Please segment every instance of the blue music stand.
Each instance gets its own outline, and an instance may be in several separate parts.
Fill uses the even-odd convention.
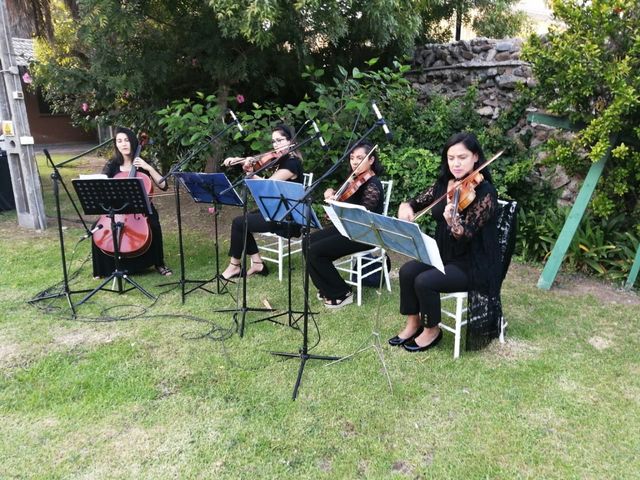
[[[302,184],[287,181],[273,180],[247,179],[245,182],[256,202],[261,213],[267,221],[294,223],[302,226],[306,225],[305,210],[303,200],[305,194],[305,190]],[[312,209],[311,218],[311,227],[316,228],[320,228],[320,223],[316,215]]]
[[[416,223],[411,222],[370,212],[364,209],[342,202],[328,201],[336,215],[336,219],[330,217],[338,230],[353,240],[396,252],[415,259],[432,266],[444,273],[444,268],[437,245],[434,239],[424,234]]]
[[[276,180],[246,179],[245,183],[255,200],[261,213],[266,221],[283,223],[289,226],[298,225],[302,227],[307,225],[304,201],[305,191],[302,184],[293,182]],[[288,316],[288,326],[293,327],[305,312],[293,310],[291,289],[292,278],[291,255],[287,257],[288,265],[288,306],[287,311],[257,320],[253,323],[267,320],[271,321],[282,316]],[[311,226],[319,229],[320,223],[315,213],[311,209]],[[287,235],[288,248],[290,248],[290,236]]]
[[[180,172],[173,175],[179,180],[175,182],[176,210],[179,238],[180,264],[180,282],[165,283],[160,286],[172,285],[176,283],[180,284],[181,288],[182,303],[184,303],[186,295],[196,290],[200,289],[212,294],[219,294],[230,293],[227,287],[229,281],[220,275],[219,266],[218,221],[219,210],[216,205],[242,206],[243,202],[232,187],[226,175],[219,173],[202,173]],[[197,280],[186,280],[185,275],[185,260],[181,220],[180,196],[179,191],[181,183],[196,203],[214,204],[214,217],[215,265],[215,274],[211,279]],[[216,291],[209,290],[206,285],[216,280]],[[192,282],[195,286],[187,290],[186,286]]]

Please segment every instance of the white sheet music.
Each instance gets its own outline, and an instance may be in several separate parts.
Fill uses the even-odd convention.
[[[109,177],[105,174],[100,173],[98,174],[80,174],[79,177],[80,180],[104,179],[106,179]]]
[[[347,225],[353,227],[355,223],[364,226],[366,231],[368,225],[376,225],[378,229],[378,236],[364,235],[357,240],[403,254],[424,262],[433,266],[444,273],[444,267],[436,241],[428,235],[424,234],[416,223],[384,216],[367,211],[363,206],[328,200],[329,206],[324,207],[330,219],[344,237],[353,238],[348,232],[354,228],[346,228],[341,220],[341,216],[354,217],[346,214],[345,210],[364,210],[371,219],[363,221],[359,220]],[[413,240],[413,247],[405,248],[412,243],[410,241],[407,245],[406,240]],[[420,254],[420,239],[424,249]],[[331,206],[336,206],[340,216]]]

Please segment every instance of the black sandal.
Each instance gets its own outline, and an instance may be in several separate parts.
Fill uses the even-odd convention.
[[[228,281],[229,280],[236,278],[243,277],[244,273],[240,263],[236,264],[230,262],[230,265],[236,267],[240,267],[239,271],[229,277],[228,278],[221,274],[221,278]]]
[[[325,298],[324,303],[324,307],[331,309],[338,309],[349,304],[353,304],[353,293],[350,291],[343,296],[336,299],[331,299]]]
[[[252,262],[252,266],[254,264],[259,264],[263,265],[263,266],[262,270],[258,271],[256,271],[248,275],[248,277],[252,276],[253,275],[267,276],[269,274],[269,270],[267,266],[267,265],[262,262]]]
[[[164,265],[158,265],[160,266],[155,266],[155,270],[161,275],[165,276],[169,276],[173,274],[172,270]]]

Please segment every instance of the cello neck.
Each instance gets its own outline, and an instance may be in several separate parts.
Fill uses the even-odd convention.
[[[129,172],[129,177],[132,178],[136,177],[136,174],[137,170],[133,162],[135,158],[139,157],[142,147],[142,145],[138,144],[134,153],[131,158],[132,163],[131,168]]]

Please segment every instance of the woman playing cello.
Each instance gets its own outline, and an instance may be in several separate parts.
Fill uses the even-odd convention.
[[[318,289],[318,296],[327,308],[335,309],[353,303],[353,295],[350,287],[342,278],[333,264],[334,261],[344,256],[358,252],[371,249],[370,245],[354,241],[341,235],[335,226],[329,226],[310,235],[308,253],[308,266],[310,276],[314,284]],[[352,172],[349,183],[344,191],[336,200],[364,206],[368,210],[375,213],[382,213],[384,204],[384,197],[382,185],[379,176],[382,172],[382,167],[370,143],[363,141],[352,150],[350,157],[350,165]],[[333,199],[336,193],[333,189],[329,189],[324,192],[325,199]]]
[[[114,155],[105,165],[102,172],[111,178],[123,172],[127,175],[134,166],[138,172],[148,176],[156,186],[162,190],[166,190],[168,186],[156,169],[140,157],[132,158],[138,147],[138,140],[132,130],[122,127],[118,127],[115,132],[114,143]],[[152,203],[152,215],[147,217],[148,222],[151,233],[151,244],[145,252],[135,256],[121,255],[120,265],[122,269],[130,273],[141,271],[151,266],[161,275],[171,275],[172,271],[164,264],[162,233],[159,221],[159,216],[155,207]],[[96,244],[96,234],[92,245],[93,263],[93,277],[104,277],[110,275],[115,268],[113,256],[102,251]],[[104,227],[99,233],[106,233]]]
[[[442,337],[442,332],[439,326],[441,316],[440,293],[448,292],[469,291],[469,322],[467,326],[467,349],[479,349],[498,335],[501,310],[499,293],[502,277],[496,226],[497,196],[488,168],[483,168],[482,173],[483,177],[475,188],[475,197],[463,211],[454,211],[454,201],[436,203],[431,212],[436,221],[435,239],[438,245],[445,270],[444,274],[435,268],[415,260],[405,263],[400,270],[400,313],[406,316],[406,324],[403,330],[388,341],[391,346],[403,346],[405,350],[413,352],[424,351],[438,344]],[[435,185],[399,207],[398,218],[410,221],[414,220],[415,212],[422,209],[444,194],[484,162],[484,154],[476,137],[472,134],[463,132],[450,137],[442,151],[440,173]]]

